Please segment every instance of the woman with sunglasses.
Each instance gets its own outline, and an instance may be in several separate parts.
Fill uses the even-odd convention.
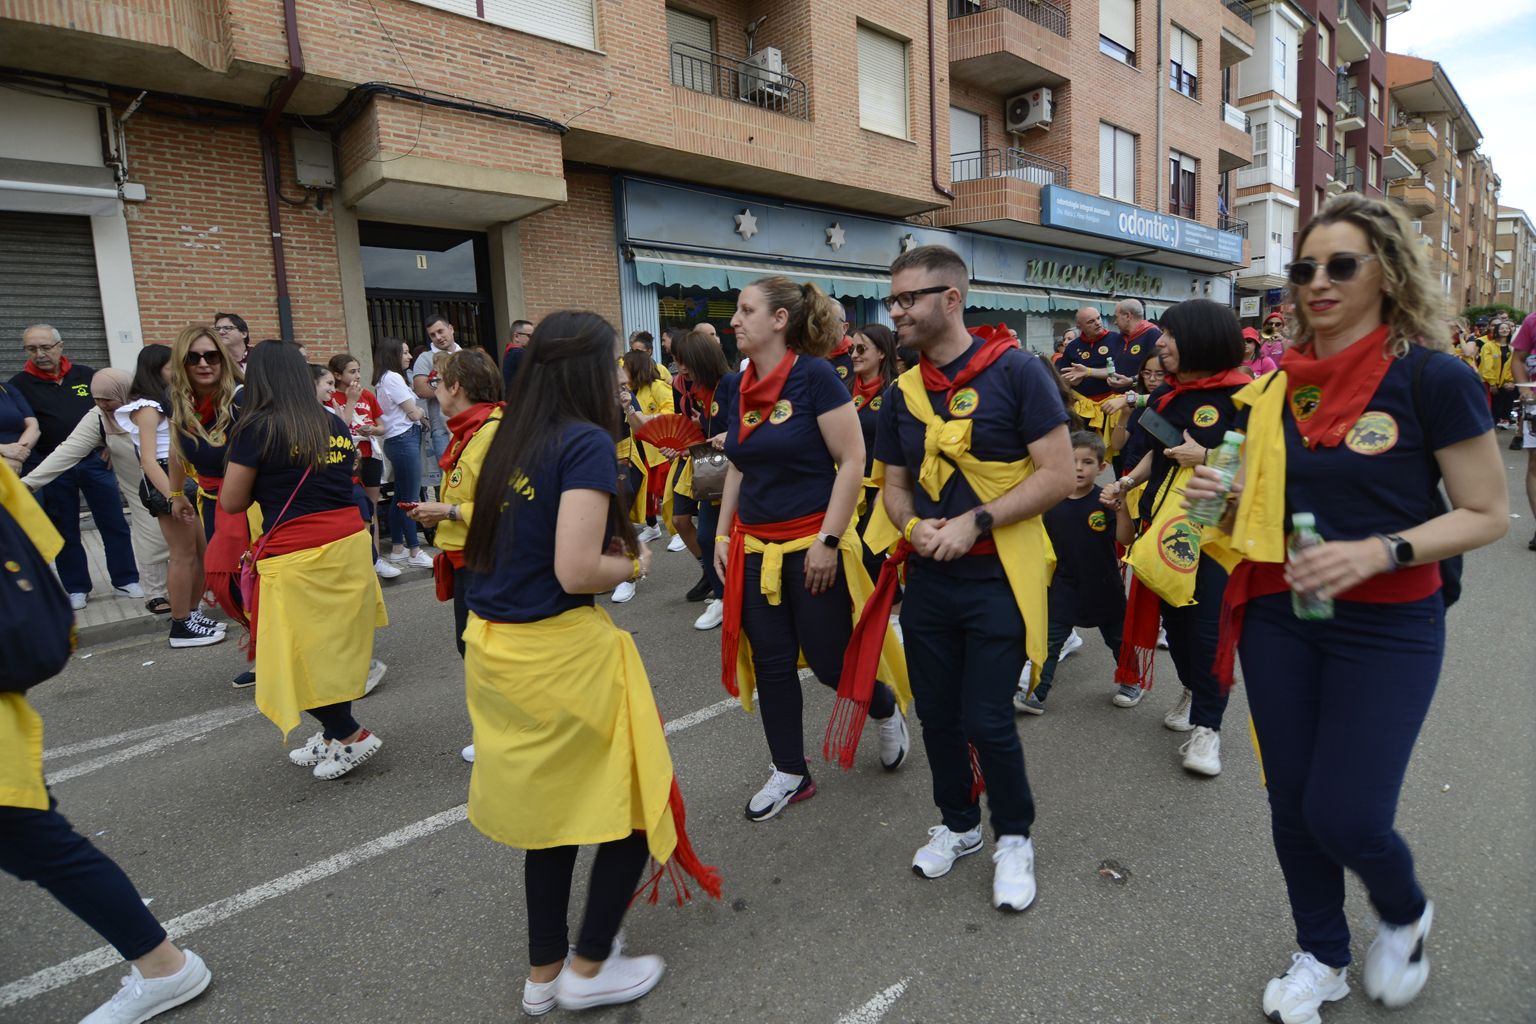
[[[743,372],[725,376],[715,396],[727,425],[725,451],[730,460],[720,508],[721,534],[714,539],[715,569],[725,583],[722,659],[723,683],[750,711],[755,687],[773,765],[769,779],[745,806],[748,820],[763,821],[817,792],[805,760],[798,662],[802,654],[821,684],[837,688],[854,623],[872,586],[862,565],[862,544],[850,528],[865,463],[862,433],[849,392],[826,357],[843,339],[844,322],[836,304],[813,284],[800,285],[784,277],[767,277],[742,289],[732,322],[738,346],[749,362]],[[890,686],[877,682],[867,712],[879,722],[881,764],[889,771],[901,766],[909,747],[908,729]]]
[[[861,541],[879,497],[879,491],[870,478],[879,412],[883,405],[883,395],[895,378],[896,356],[895,333],[889,328],[877,322],[861,326],[853,335],[850,351],[854,373],[853,400],[865,446],[864,474],[858,509],[857,530],[863,547],[865,567],[872,579],[878,577],[886,555],[885,551],[875,552]]]
[[[1395,204],[1348,193],[1329,202],[1301,232],[1289,275],[1298,331],[1276,374],[1254,382],[1236,397],[1245,412],[1244,479],[1233,489],[1224,527],[1242,558],[1229,585],[1219,674],[1230,682],[1233,647],[1240,658],[1266,779],[1275,849],[1286,883],[1300,949],[1262,995],[1265,1014],[1286,1024],[1318,1020],[1318,1007],[1347,995],[1350,934],[1345,912],[1345,869],[1362,881],[1380,921],[1361,974],[1366,994],[1394,1008],[1412,1001],[1428,979],[1425,944],[1434,911],[1416,879],[1411,852],[1393,826],[1403,778],[1437,683],[1446,641],[1441,560],[1495,541],[1507,531],[1508,501],[1503,469],[1479,379],[1450,357],[1439,284],[1425,264],[1417,234]],[[1286,558],[1286,517],[1309,513],[1325,542]],[[1187,490],[1192,502],[1226,493],[1215,472],[1201,468]],[[1291,594],[1332,606],[1300,619]],[[1452,509],[1438,495],[1442,477]]]

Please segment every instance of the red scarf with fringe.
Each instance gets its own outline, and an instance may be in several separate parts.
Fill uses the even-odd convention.
[[[763,541],[781,543],[796,540],[819,533],[825,512],[817,512],[792,520],[774,523],[745,525],[737,519],[730,527],[730,544],[725,578],[723,582],[722,659],[722,684],[731,697],[739,696],[737,677],[737,654],[740,640],[742,607],[745,585],[744,578],[745,538],[748,534]]]
[[[1394,360],[1385,354],[1384,346],[1388,328],[1383,325],[1335,355],[1320,360],[1313,355],[1313,345],[1290,348],[1281,360],[1281,370],[1287,374],[1287,405],[1306,447],[1336,447],[1364,412]],[[1298,408],[1297,393],[1304,388],[1312,389]]]
[[[1155,669],[1155,657],[1160,621],[1160,598],[1132,572],[1123,627],[1123,638],[1114,678],[1117,684],[1138,686],[1144,690],[1152,689]]]
[[[661,881],[664,875],[672,884],[676,903],[680,906],[693,898],[684,876],[691,877],[707,895],[718,900],[722,895],[722,884],[717,868],[702,863],[693,846],[686,830],[686,806],[674,771],[669,799],[676,835],[676,844],[672,856],[665,865],[658,865],[655,871],[636,891],[631,899],[631,903],[650,890],[646,902],[653,905],[659,902]]]
[[[866,383],[862,378],[855,375],[855,379],[852,393],[855,410],[862,410],[868,406],[869,402],[882,393],[886,385],[883,375],[877,374],[872,380]]]
[[[439,460],[439,467],[446,472],[452,472],[471,439],[481,429],[496,410],[502,408],[503,402],[477,403],[447,420],[446,424],[451,434],[451,442]]]
[[[793,350],[788,350],[773,371],[763,378],[758,378],[755,366],[750,360],[741,375],[739,389],[739,426],[738,443],[744,443],[755,428],[767,419],[781,395],[790,373],[798,360],[798,354]]]
[[[963,387],[1007,353],[1017,347],[1011,338],[1006,335],[982,340],[982,344],[972,352],[971,356],[952,381],[924,355],[920,356],[919,364],[922,381],[926,391],[944,393],[944,407],[947,408],[956,391]]]
[[[49,374],[41,370],[29,359],[23,369],[25,373],[36,378],[53,383],[59,383],[73,366],[67,356],[61,356],[59,360],[58,369],[55,374]]]
[[[1180,394],[1192,391],[1225,388],[1240,388],[1252,382],[1253,378],[1239,369],[1233,368],[1211,376],[1187,382],[1174,379],[1170,381],[1170,390],[1157,401],[1155,408],[1159,413],[1163,412],[1173,399]]]
[[[233,514],[226,512],[218,502],[218,495],[222,485],[222,477],[205,476],[198,479],[199,489],[213,497],[215,505],[214,533],[208,540],[204,556],[205,588],[231,621],[249,630],[249,622],[241,603],[239,585],[241,556],[251,547],[249,521],[245,513]]]

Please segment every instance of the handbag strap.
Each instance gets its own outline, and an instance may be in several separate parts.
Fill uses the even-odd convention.
[[[276,519],[272,528],[266,531],[256,544],[253,550],[253,560],[259,560],[270,537],[276,532],[293,501],[312,471],[313,466],[307,468]]]

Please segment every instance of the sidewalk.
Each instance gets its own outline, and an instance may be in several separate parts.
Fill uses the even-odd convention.
[[[154,615],[145,608],[145,600],[126,597],[115,592],[111,585],[100,535],[88,513],[81,519],[81,538],[86,553],[93,586],[86,609],[76,612],[77,644],[81,647],[148,635],[163,634],[169,630],[169,615]],[[394,579],[379,581],[385,587],[430,578],[431,570],[395,563],[402,575]],[[218,619],[222,614],[206,608],[204,612]],[[436,554],[436,549],[423,547],[430,554]]]

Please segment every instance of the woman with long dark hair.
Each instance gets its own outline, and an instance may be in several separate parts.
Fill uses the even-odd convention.
[[[863,326],[853,333],[849,352],[853,371],[852,396],[865,446],[865,453],[862,488],[857,511],[857,531],[861,539],[879,499],[879,491],[870,478],[872,468],[876,429],[884,393],[896,376],[896,354],[895,333],[883,324],[871,323]],[[872,578],[877,578],[887,552],[871,550],[865,543],[863,557],[866,569]]]
[[[769,276],[742,289],[732,322],[738,346],[749,361],[744,372],[726,375],[715,395],[728,428],[724,449],[730,460],[720,508],[721,533],[715,537],[715,569],[725,582],[722,658],[722,683],[750,710],[756,692],[773,765],[769,779],[745,806],[748,820],[763,821],[817,792],[805,759],[798,663],[802,653],[821,684],[837,688],[854,623],[873,588],[862,562],[863,543],[851,527],[865,464],[863,439],[849,391],[826,356],[844,340],[842,312],[817,286]],[[900,767],[910,747],[907,725],[890,685],[877,681],[866,711],[879,722],[880,761],[888,771]],[[882,677],[905,687],[905,664],[894,651]],[[847,757],[858,743],[858,732],[852,728],[840,739]],[[847,725],[862,725],[862,712]]]
[[[465,638],[466,691],[476,750],[468,803],[470,821],[491,839],[524,850],[530,969],[522,1004],[529,1015],[629,1002],[654,988],[665,969],[660,956],[624,956],[613,942],[649,856],[664,864],[672,858],[715,895],[719,880],[692,855],[659,714],[632,638],[595,605],[594,596],[641,575],[649,565],[650,552],[636,540],[614,473],[614,443],[619,425],[616,331],[596,313],[566,311],[545,316],[535,329],[475,487],[475,504],[483,513],[472,518],[464,548],[464,564],[474,573]],[[582,929],[572,955],[567,926],[569,894],[579,845],[597,844]]]
[[[1159,616],[1183,691],[1177,704],[1163,719],[1167,729],[1194,733],[1180,748],[1185,771],[1209,777],[1220,774],[1220,729],[1228,697],[1212,673],[1227,569],[1216,556],[1200,550],[1200,528],[1182,517],[1182,496],[1188,479],[1234,426],[1236,411],[1231,397],[1252,378],[1238,368],[1243,358],[1241,327],[1230,307],[1199,298],[1172,305],[1161,318],[1162,335],[1155,344],[1166,382],[1150,398],[1149,407],[1184,438],[1171,448],[1157,442],[1127,474],[1104,489],[1100,500],[1114,508],[1135,488],[1144,485],[1137,510],[1136,537],[1120,537],[1130,548],[1127,559],[1133,570],[1114,705],[1127,708],[1137,705],[1152,682],[1152,663],[1159,638]]]
[[[256,706],[286,734],[300,723],[300,713],[307,710],[323,728],[288,756],[294,764],[312,768],[315,779],[337,779],[378,752],[382,739],[360,726],[351,714],[351,702],[368,692],[375,629],[388,623],[378,579],[370,569],[370,538],[353,496],[352,473],[355,452],[350,429],[317,401],[315,379],[296,346],[263,344],[252,351],[247,363],[241,415],[232,434],[219,505],[227,513],[241,516],[254,501],[262,509],[263,533],[253,550],[259,585],[254,600],[244,611],[254,638],[249,648],[262,667],[256,685]]]
[[[416,522],[408,517],[399,504],[419,501],[422,477],[422,441],[425,410],[420,407],[403,373],[410,364],[410,350],[402,340],[385,337],[377,343],[373,352],[374,388],[381,410],[379,421],[383,428],[381,445],[393,468],[394,500],[389,504],[388,515],[392,550],[386,557],[389,562],[403,562],[417,567],[430,568],[432,559],[420,550]]]
[[[681,379],[687,379],[687,397],[705,437],[717,449],[724,447],[725,425],[715,393],[721,381],[731,371],[718,341],[701,331],[693,331],[674,342],[672,348]],[[723,620],[723,584],[714,567],[713,538],[718,531],[720,503],[718,499],[701,499],[695,496],[692,485],[692,467],[686,466],[686,477],[680,477],[674,488],[674,519],[693,515],[697,520],[696,534],[706,543],[698,544],[706,607],[694,623],[694,628],[701,630],[717,628]]]
[[[620,359],[620,402],[622,417],[617,456],[624,469],[628,485],[627,499],[631,502],[630,517],[637,525],[644,524],[638,535],[643,544],[662,538],[664,532],[658,524],[658,515],[670,516],[663,507],[670,462],[655,446],[645,442],[636,443],[633,433],[653,417],[674,412],[674,392],[669,381],[662,379],[658,366],[645,351],[629,350]],[[633,598],[634,586],[627,583],[616,589],[613,599],[621,603]]]

